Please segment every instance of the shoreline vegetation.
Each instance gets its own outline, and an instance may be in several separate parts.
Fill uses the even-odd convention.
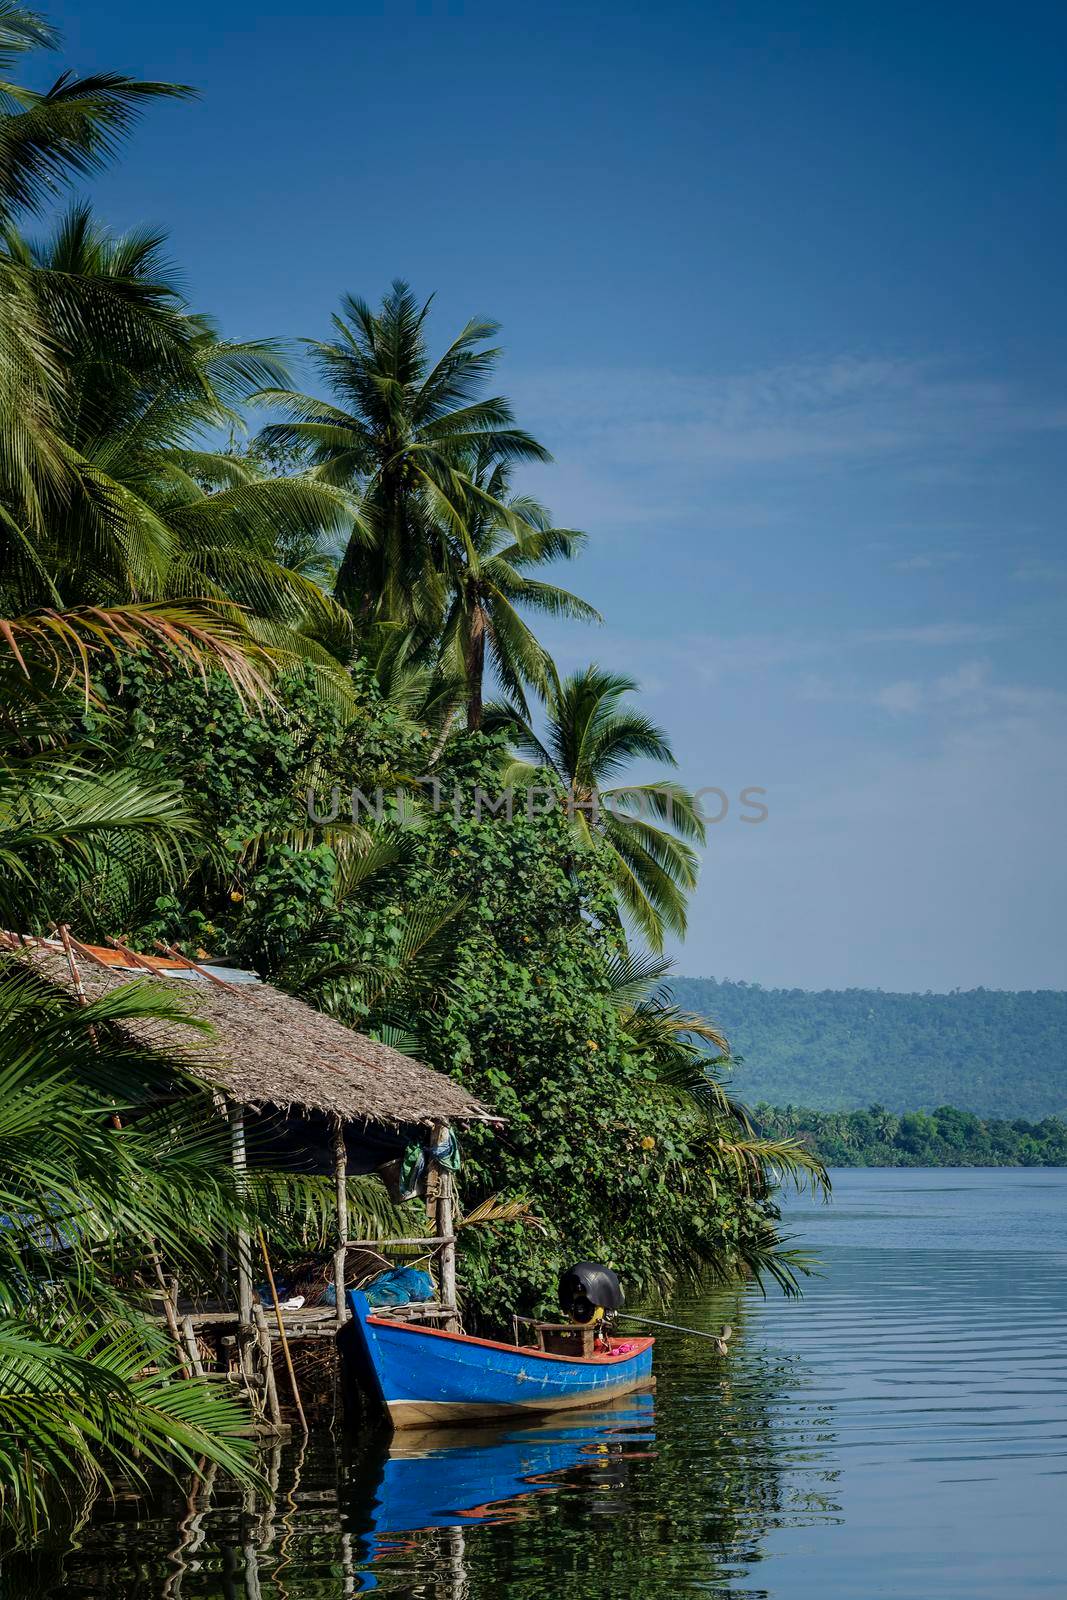
[[[907,1112],[899,1116],[876,1104],[858,1111],[828,1112],[793,1106],[778,1108],[760,1103],[753,1109],[753,1120],[767,1138],[795,1140],[830,1167],[1067,1167],[1067,1122],[1051,1116],[1035,1123],[1025,1120],[981,1119],[970,1112],[946,1105],[931,1112]]]
[[[478,1328],[552,1308],[560,1268],[581,1257],[610,1261],[635,1299],[667,1295],[677,1282],[763,1280],[793,1294],[809,1263],[781,1240],[775,1183],[827,1186],[823,1163],[796,1142],[759,1136],[722,1086],[728,1046],[716,1023],[676,1002],[662,945],[683,935],[705,827],[695,799],[674,779],[637,783],[636,764],[676,767],[668,733],[643,714],[634,681],[595,662],[562,678],[536,632],[543,620],[597,621],[597,611],[556,580],[585,541],[526,492],[526,476],[549,458],[496,390],[497,325],[479,318],[440,338],[426,301],[397,281],[377,306],[344,292],[328,338],[303,342],[316,392],[293,389],[289,352],[275,338],[231,340],[181,295],[162,234],[114,234],[73,187],[103,168],[154,101],[191,98],[182,86],[65,72],[43,93],[18,81],[24,55],[60,44],[46,18],[0,0],[0,904],[0,928],[32,937],[70,926],[81,941],[152,951],[157,943],[242,966],[350,1026],[453,1076],[505,1120],[502,1135],[477,1124],[464,1138],[456,1220],[465,1316]],[[186,1296],[231,1301],[234,1234],[260,1236],[278,1272],[331,1259],[334,1179],[280,1170],[234,1173],[227,1122],[188,1063],[197,1043],[145,1046],[185,1032],[180,999],[136,980],[81,1007],[29,970],[13,940],[0,959],[0,1543],[25,1545],[85,1519],[101,1489],[143,1487],[151,1470],[208,1463],[254,1484],[254,1452],[239,1388],[200,1377],[151,1316],[151,1299],[175,1272]],[[347,1180],[351,1235],[379,1241],[423,1232],[373,1177]],[[427,778],[446,792],[552,791],[561,803],[500,812],[426,804]],[[307,796],[332,790],[392,795],[380,817],[312,819]]]

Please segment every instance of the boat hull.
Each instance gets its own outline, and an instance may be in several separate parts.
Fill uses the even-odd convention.
[[[354,1291],[349,1297],[357,1338],[361,1339],[378,1394],[396,1429],[484,1422],[522,1413],[558,1411],[598,1404],[652,1386],[652,1338],[628,1341],[624,1353],[573,1358],[376,1318],[364,1295]]]

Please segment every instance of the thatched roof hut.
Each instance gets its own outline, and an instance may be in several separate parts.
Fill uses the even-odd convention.
[[[154,1020],[123,1025],[142,1042],[178,1054],[191,1070],[234,1102],[246,1107],[325,1112],[347,1123],[382,1123],[396,1127],[436,1121],[492,1120],[489,1112],[455,1081],[396,1050],[363,1035],[247,973],[191,967],[153,957],[126,958],[110,949],[77,945],[77,969],[87,999],[92,1000],[136,979],[165,988],[189,1015],[210,1023],[211,1034]],[[77,985],[62,947],[51,941],[23,945],[18,954],[58,988],[74,994]]]

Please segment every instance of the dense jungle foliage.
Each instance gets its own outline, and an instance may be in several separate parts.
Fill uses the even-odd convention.
[[[583,541],[513,480],[549,458],[489,386],[500,357],[494,323],[473,319],[442,348],[430,347],[429,304],[396,282],[377,308],[345,294],[329,340],[309,343],[320,395],[292,390],[286,353],[272,340],[229,341],[179,293],[159,235],[112,235],[84,199],[55,215],[62,187],[101,168],[152,100],[188,91],[105,72],[30,90],[13,77],[24,53],[59,43],[43,17],[0,1],[0,931],[45,936],[69,924],[80,938],[151,948],[156,938],[238,962],[344,1021],[463,1080],[507,1119],[502,1136],[479,1128],[465,1136],[458,1227],[468,1316],[492,1327],[509,1310],[543,1307],[565,1257],[598,1256],[619,1266],[632,1295],[654,1295],[682,1278],[755,1276],[794,1291],[799,1263],[779,1238],[773,1188],[782,1175],[821,1184],[822,1164],[796,1143],[760,1137],[719,1081],[726,1043],[713,1021],[680,1009],[665,983],[664,937],[683,934],[705,829],[697,805],[677,782],[633,783],[637,760],[675,766],[668,734],[641,713],[632,680],[593,664],[562,679],[531,625],[541,616],[595,620],[593,607],[555,581]],[[77,1520],[101,1483],[134,1481],[157,1462],[211,1461],[240,1476],[249,1458],[243,1403],[188,1372],[148,1314],[150,1293],[175,1269],[187,1290],[232,1295],[222,1247],[239,1227],[262,1229],[277,1261],[330,1253],[329,1182],[278,1171],[235,1182],[224,1120],[183,1056],[132,1047],[124,1021],[181,1021],[180,1000],[164,986],[134,982],[85,1009],[50,988],[0,936],[0,1530],[24,1543],[57,1514]],[[409,1232],[375,1177],[349,1180],[353,1228],[379,1239]]]
[[[611,1257],[635,1293],[654,1296],[682,1275],[789,1272],[789,1257],[773,1247],[774,1208],[758,1174],[764,1160],[793,1153],[761,1145],[727,1110],[704,1058],[684,1034],[690,1023],[656,987],[665,963],[629,951],[614,919],[611,874],[595,850],[578,849],[566,808],[514,790],[510,819],[499,806],[505,736],[464,733],[447,742],[433,770],[441,799],[417,809],[413,788],[394,774],[417,772],[427,740],[385,703],[367,672],[353,673],[362,708],[355,722],[320,702],[307,675],[290,677],[283,690],[285,715],[249,715],[225,682],[204,685],[131,666],[105,713],[127,760],[148,760],[161,747],[186,790],[203,835],[223,842],[226,866],[195,876],[183,890],[130,903],[128,884],[114,903],[79,894],[53,912],[98,932],[118,922],[142,949],[159,936],[209,947],[461,1079],[507,1120],[503,1135],[476,1128],[464,1135],[463,1197],[523,1196],[532,1217],[465,1235],[462,1266],[470,1313],[484,1325],[504,1327],[511,1306],[553,1308],[556,1282],[567,1257]],[[300,821],[354,790],[384,808],[371,845],[345,857],[340,839],[296,842],[285,833]]]
[[[764,988],[758,984],[677,977],[672,984],[681,1005],[714,1016],[742,1061],[734,1085],[747,1101],[808,1106],[821,1110],[850,1110],[878,1102],[897,1112],[961,1104],[979,1116],[1039,1120],[1067,1114],[1067,991],[1007,992],[982,989],[944,994],[900,994],[873,990],[811,991]]]
[[[832,1167],[871,1166],[1067,1166],[1067,1121],[1052,1116],[1035,1123],[1026,1120],[980,1119],[972,1113],[950,1106],[940,1106],[932,1112],[907,1112],[899,1116],[876,1104],[854,1112],[815,1111],[791,1105],[780,1109],[761,1104],[753,1112],[755,1122],[768,1137],[796,1139]]]

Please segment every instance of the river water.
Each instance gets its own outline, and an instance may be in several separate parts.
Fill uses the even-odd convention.
[[[522,1430],[414,1437],[391,1454],[383,1440],[355,1446],[325,1438],[266,1460],[276,1493],[255,1504],[216,1483],[151,1512],[126,1504],[97,1519],[65,1559],[47,1558],[20,1590],[53,1600],[331,1600],[368,1592],[453,1599],[703,1595],[784,1600],[998,1600],[1067,1593],[1067,1170],[862,1170],[836,1173],[832,1206],[796,1199],[787,1205],[789,1232],[823,1264],[800,1303],[750,1291],[676,1300],[670,1318],[714,1330],[729,1320],[737,1330],[725,1363],[703,1342],[665,1334],[657,1346],[658,1393]]]

